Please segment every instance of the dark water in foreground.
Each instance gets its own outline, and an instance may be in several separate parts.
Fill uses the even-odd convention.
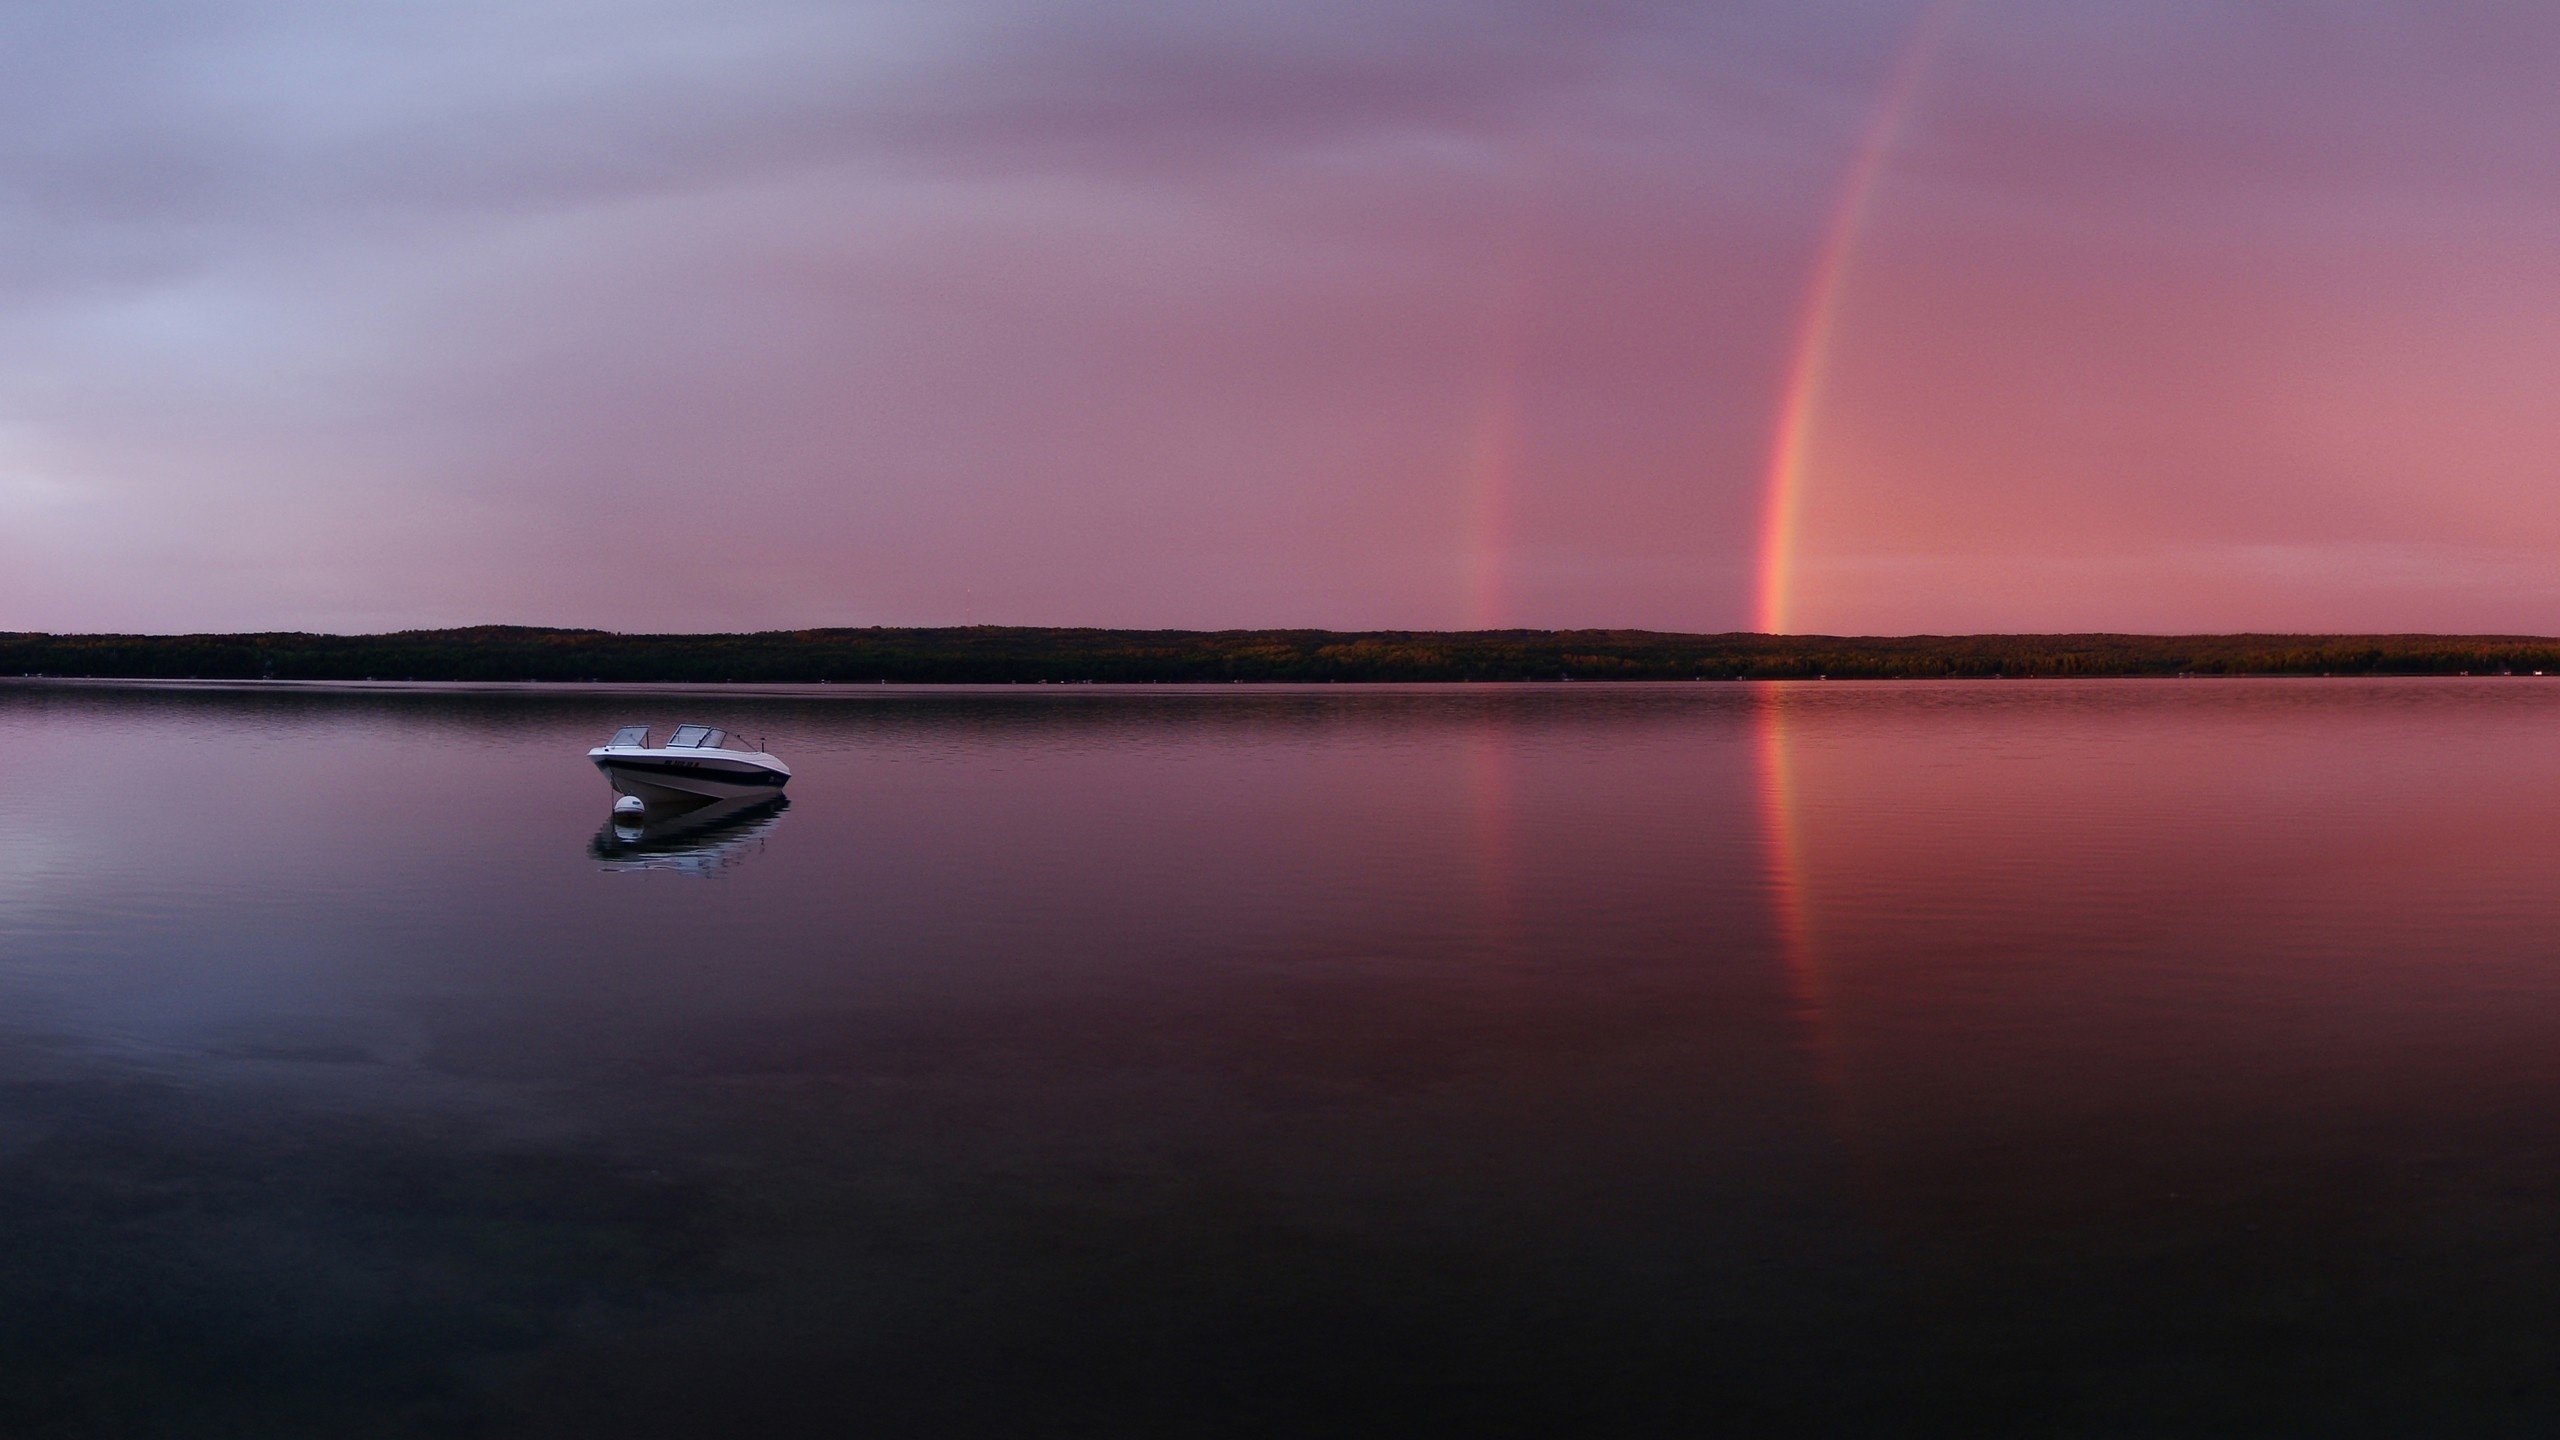
[[[2544,1433],[2560,1412],[2560,681],[2056,683],[694,695],[251,692],[0,686],[0,1434],[31,1435],[588,1435],[1604,1433],[1644,1424],[1775,1433]],[[764,732],[799,771],[787,810],[689,844],[618,850],[582,750],[620,720],[699,718]]]

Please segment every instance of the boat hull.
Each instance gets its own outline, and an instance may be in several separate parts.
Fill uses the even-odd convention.
[[[622,756],[596,756],[593,761],[615,791],[651,802],[719,800],[778,795],[789,778],[788,773],[752,763],[709,756],[698,759]]]

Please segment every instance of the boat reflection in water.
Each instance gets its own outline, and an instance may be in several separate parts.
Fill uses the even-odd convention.
[[[708,878],[726,871],[760,850],[791,802],[778,794],[715,801],[691,806],[652,804],[637,814],[616,813],[590,841],[589,852],[607,871],[671,871]]]

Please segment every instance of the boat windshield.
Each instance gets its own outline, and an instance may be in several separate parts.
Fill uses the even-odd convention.
[[[708,727],[696,725],[678,726],[669,739],[667,748],[722,748],[726,737],[724,732]]]
[[[632,725],[619,728],[607,743],[611,746],[620,747],[647,748],[650,731],[647,725]]]

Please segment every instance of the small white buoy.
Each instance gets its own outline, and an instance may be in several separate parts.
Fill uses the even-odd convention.
[[[616,817],[644,815],[646,808],[645,803],[640,797],[632,795],[622,795],[616,799],[611,811]]]

